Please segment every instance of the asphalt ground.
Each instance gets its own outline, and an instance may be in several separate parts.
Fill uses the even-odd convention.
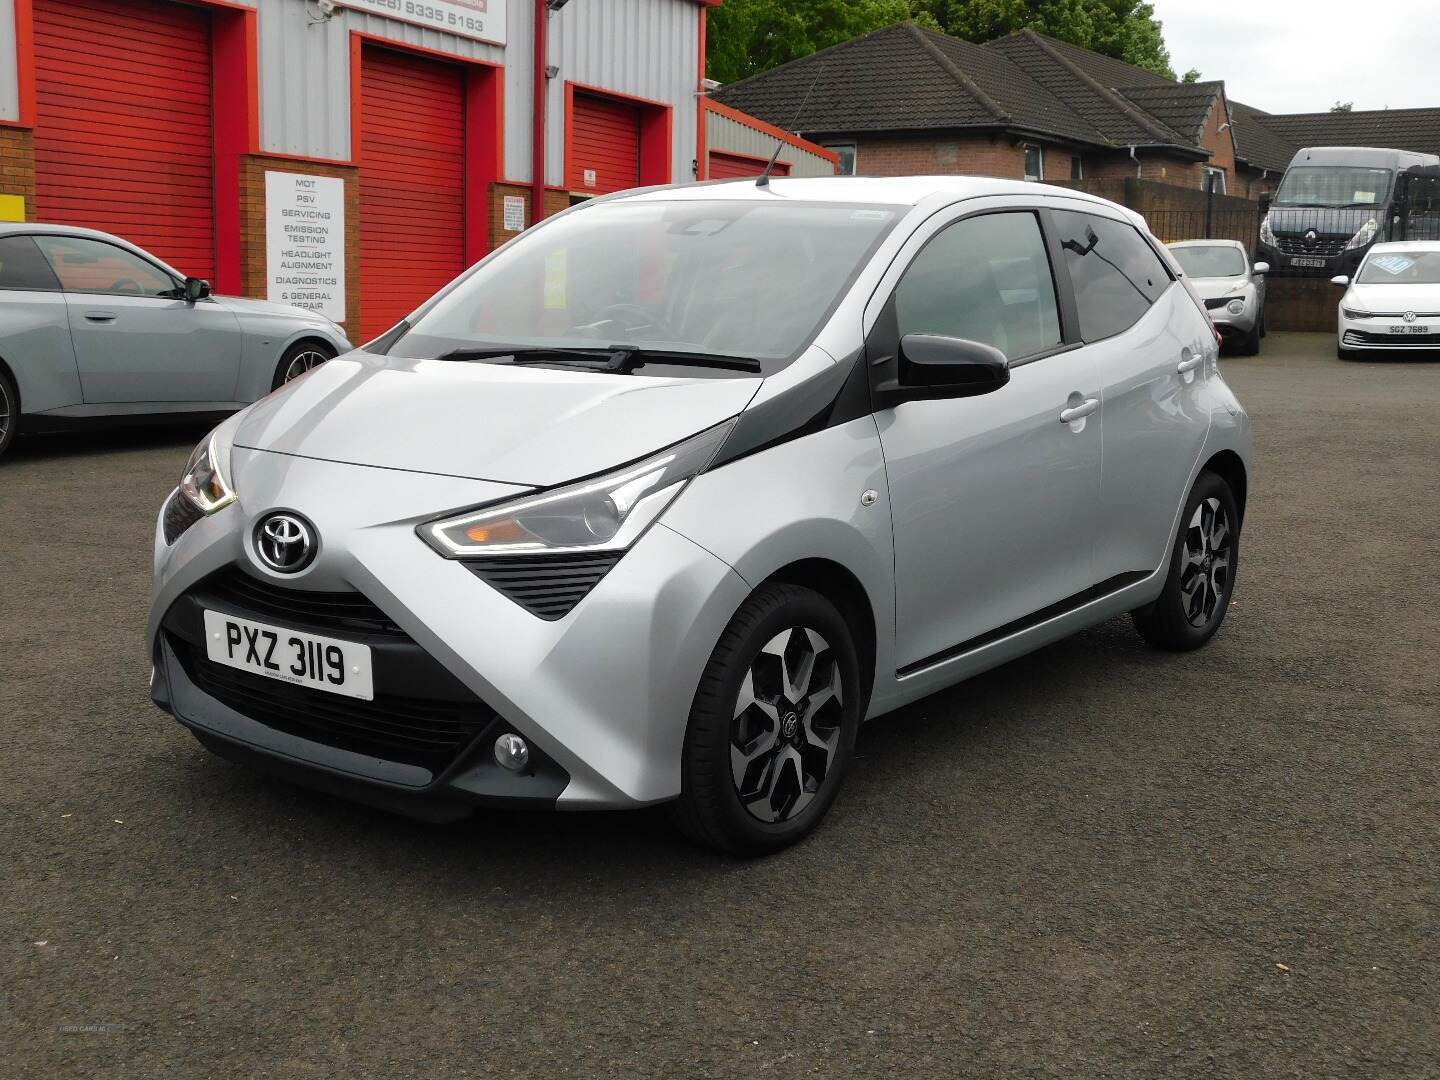
[[[867,726],[849,782],[824,827],[804,845],[761,862],[733,862],[686,846],[659,810],[597,816],[492,814],[453,827],[424,826],[265,779],[213,757],[148,702],[145,622],[153,516],[202,430],[188,428],[22,441],[0,468],[0,1077],[878,1076],[1440,1077],[1440,677],[1437,673],[1440,363],[1339,363],[1330,336],[1272,334],[1258,359],[1225,359],[1224,371],[1253,414],[1259,443],[1235,605],[1217,640],[1196,655],[1151,651],[1122,617]]]

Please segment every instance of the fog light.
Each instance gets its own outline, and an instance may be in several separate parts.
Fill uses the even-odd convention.
[[[528,746],[521,737],[512,733],[508,733],[498,737],[494,745],[494,755],[497,762],[506,769],[518,772],[527,765],[529,754]]]
[[[1231,300],[1227,306],[1227,310],[1234,315],[1241,315],[1245,310],[1244,302],[1240,300]]]

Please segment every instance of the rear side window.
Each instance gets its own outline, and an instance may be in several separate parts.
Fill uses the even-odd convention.
[[[924,333],[973,340],[996,347],[1012,361],[1056,347],[1061,339],[1054,281],[1038,220],[1033,212],[1007,212],[966,218],[939,232],[914,259],[895,292],[895,308],[899,334]]]
[[[0,237],[0,289],[37,291],[42,290],[59,290],[59,283],[34,241],[28,236]]]
[[[1160,258],[1132,226],[1103,217],[1071,211],[1052,212],[1075,294],[1082,339],[1088,342],[1111,337],[1132,327],[1173,282]]]

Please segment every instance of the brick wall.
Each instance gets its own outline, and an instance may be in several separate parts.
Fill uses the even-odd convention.
[[[1337,329],[1338,305],[1343,290],[1329,282],[1328,278],[1272,277],[1267,281],[1266,310],[1266,323],[1271,330],[1324,332],[1335,333]]]
[[[862,138],[857,140],[856,172],[861,175],[876,176],[930,175],[977,175],[1021,179],[1024,174],[1024,151],[1010,139],[970,136],[951,138]],[[1069,153],[1063,155],[1065,177],[1069,175]]]
[[[25,202],[25,219],[32,222],[35,217],[35,176],[32,132],[27,129],[0,127],[0,194],[24,196]]]
[[[340,178],[345,182],[346,246],[346,331],[359,328],[360,298],[360,205],[358,168],[351,166],[320,164],[262,155],[245,155],[240,162],[241,253],[242,295],[265,299],[268,284],[266,238],[266,171],[272,171]]]
[[[492,183],[489,190],[487,211],[489,245],[491,250],[506,242],[518,233],[504,229],[504,198],[509,197],[520,197],[525,203],[524,221],[527,226],[533,223],[531,212],[531,188],[527,185]],[[569,207],[570,199],[568,192],[562,189],[546,188],[543,207],[544,215],[548,217]]]

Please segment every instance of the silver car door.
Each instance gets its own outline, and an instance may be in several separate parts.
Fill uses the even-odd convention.
[[[85,403],[220,403],[234,400],[243,346],[239,324],[232,312],[210,299],[191,304],[179,296],[181,284],[159,266],[119,246],[87,237],[53,235],[36,237],[65,290],[76,357]]]
[[[911,260],[871,332],[867,349],[877,370],[884,370],[904,334],[922,332],[978,340],[998,347],[1011,361],[1010,384],[983,397],[908,402],[876,412],[890,485],[895,545],[896,661],[902,674],[979,644],[996,632],[1083,593],[1095,583],[1091,554],[1101,483],[1101,424],[1099,375],[1085,351],[1068,345],[1070,326],[1062,326],[1062,305],[1040,216],[1031,208],[976,213],[918,232],[900,258]]]
[[[0,357],[17,380],[21,408],[32,414],[82,403],[82,398],[69,327],[65,299],[54,276],[31,236],[25,235],[0,236]],[[6,418],[6,423],[16,423],[16,416]]]
[[[1210,414],[1203,383],[1213,372],[1217,350],[1208,321],[1162,259],[1133,225],[1121,219],[1056,209],[1052,215],[1076,298],[1081,333],[1100,374],[1105,413],[1104,473],[1094,551],[1098,579],[1157,569],[1168,553],[1175,515],[1187,493],[1186,484],[1208,435]]]

